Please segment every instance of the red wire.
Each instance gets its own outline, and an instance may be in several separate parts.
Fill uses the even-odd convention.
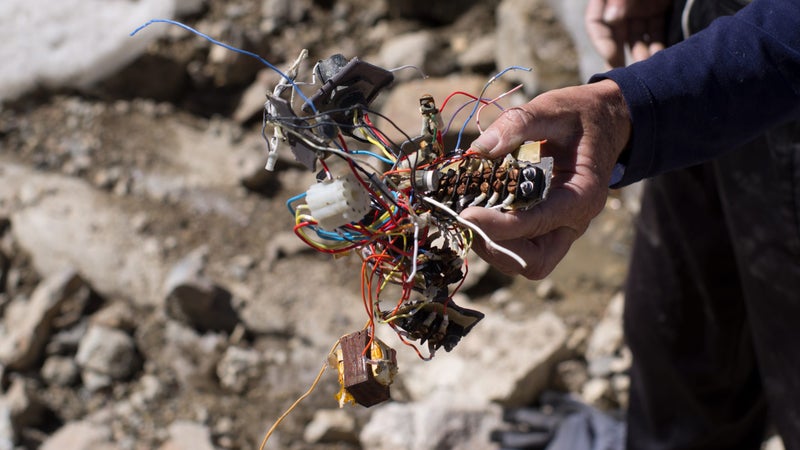
[[[374,341],[375,328],[374,325],[374,318],[373,299],[378,297],[380,293],[380,287],[376,293],[376,297],[372,296],[372,281],[379,272],[382,261],[388,258],[385,250],[380,253],[374,253],[366,257],[362,264],[362,298],[366,310],[369,315],[370,338],[367,345],[362,352],[362,357],[371,346]],[[369,263],[369,261],[374,259],[378,260],[373,263],[371,272],[369,276],[366,275],[366,268]],[[369,248],[374,251],[374,247],[372,246]]]
[[[407,341],[397,329],[396,325],[392,323],[390,323],[393,329],[397,332],[398,336],[402,343],[414,349],[417,354],[421,359],[425,361],[429,361],[432,357],[433,356],[424,357],[416,345]]]
[[[330,171],[325,161],[321,159],[318,159],[326,174],[328,179],[332,178],[331,172]]]
[[[440,106],[440,111],[443,111],[448,103],[451,99],[453,97],[456,95],[463,95],[468,97],[474,100],[478,100],[479,99],[475,96],[466,92],[461,91],[457,91],[452,93],[444,100],[444,101],[441,107]],[[489,102],[485,100],[480,100],[480,102],[485,104]]]
[[[364,121],[368,126],[375,136],[387,147],[392,147],[388,140],[383,133],[374,126],[369,118],[368,114],[365,113],[363,117]]]

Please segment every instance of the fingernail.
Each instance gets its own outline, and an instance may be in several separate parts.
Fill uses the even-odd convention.
[[[603,16],[603,21],[607,23],[613,23],[619,20],[621,15],[621,9],[616,5],[612,5],[605,9]]]
[[[494,148],[498,145],[500,139],[498,133],[493,129],[489,129],[479,136],[476,140],[471,143],[470,148],[479,152],[488,156]]]

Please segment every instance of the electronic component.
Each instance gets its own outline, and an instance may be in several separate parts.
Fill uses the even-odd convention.
[[[395,351],[376,338],[371,338],[366,329],[342,337],[339,341],[340,348],[336,351],[335,357],[336,367],[339,373],[340,391],[337,397],[341,405],[350,402],[354,402],[367,407],[383,402],[390,398],[389,386],[392,382],[397,370],[396,355]]]
[[[465,158],[458,162],[447,165],[436,170],[440,175],[435,190],[428,191],[434,198],[460,212],[468,206],[496,207],[508,210],[522,210],[530,208],[544,199],[549,188],[553,167],[552,157],[539,158],[539,142],[531,142],[524,145],[518,150],[499,161],[493,161],[474,156]],[[519,159],[520,152],[527,159]]]
[[[320,156],[314,148],[315,147],[323,146],[325,142],[320,142],[315,135],[307,135],[304,140],[291,133],[283,137],[287,141],[297,161],[304,165],[310,170],[316,170],[316,163]],[[309,126],[308,120],[298,118],[289,104],[289,101],[278,96],[267,94],[267,114],[271,117],[279,117],[287,123],[290,123],[292,128],[305,128]]]
[[[330,231],[349,223],[361,220],[370,208],[370,201],[367,192],[358,182],[352,173],[332,180],[328,179],[311,186],[306,193],[306,202],[314,219],[322,229]]]
[[[351,134],[353,112],[347,109],[360,105],[366,107],[371,103],[381,90],[390,84],[394,80],[394,76],[390,71],[354,58],[347,62],[343,55],[337,54],[327,59],[319,61],[314,70],[315,76],[321,81],[322,86],[309,100],[318,112],[330,112],[331,119],[342,126],[342,131],[347,134]],[[306,104],[302,107],[304,112],[308,113],[312,112],[310,104]]]
[[[442,346],[448,353],[455,347],[462,337],[466,336],[469,332],[485,315],[481,312],[460,307],[447,297],[443,297],[432,301],[414,301],[404,304],[398,309],[399,317],[396,322],[398,327],[403,330],[410,339],[417,340],[422,344],[427,343],[429,351],[432,355]]]

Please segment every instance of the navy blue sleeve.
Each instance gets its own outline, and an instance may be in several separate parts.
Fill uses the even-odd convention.
[[[609,78],[619,85],[631,114],[632,133],[624,177],[614,187],[625,185],[667,171],[703,162],[752,139],[770,127],[800,117],[800,0],[756,0],[735,15],[718,19],[708,28],[683,42],[657,53],[645,61],[593,77],[592,81]]]

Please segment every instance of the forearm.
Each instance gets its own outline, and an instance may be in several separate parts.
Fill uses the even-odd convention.
[[[757,0],[735,16],[718,20],[708,29],[680,44],[658,53],[646,61],[621,69],[614,70],[594,79],[610,78],[619,85],[630,111],[632,130],[626,173],[622,185],[672,169],[683,167],[707,160],[752,138],[771,126],[800,116],[800,0]]]

